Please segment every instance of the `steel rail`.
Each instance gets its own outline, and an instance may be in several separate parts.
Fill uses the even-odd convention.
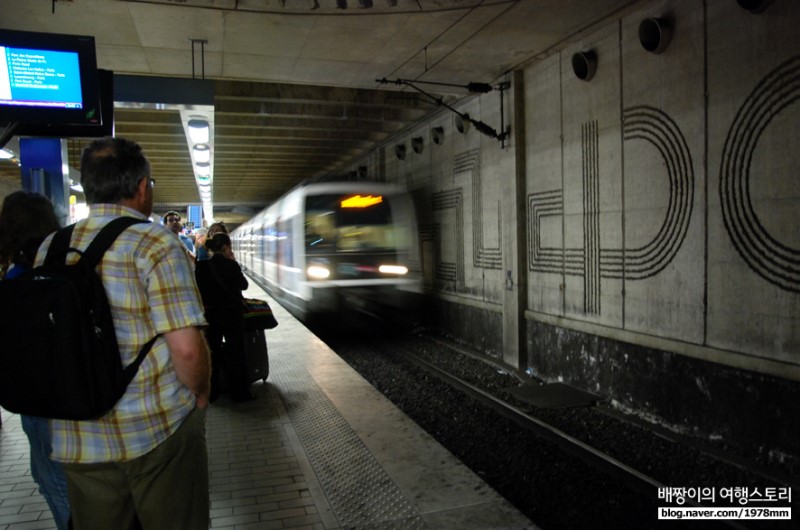
[[[554,443],[560,448],[581,459],[624,480],[636,490],[650,494],[655,494],[659,488],[666,487],[666,485],[649,476],[644,474],[609,455],[556,428],[539,419],[529,415],[516,407],[486,392],[406,350],[396,345],[391,345],[394,352],[409,362],[434,375],[455,388],[488,406],[503,416],[524,428]],[[739,530],[747,530],[747,527],[732,521],[716,521],[726,526]],[[686,505],[701,507],[701,505],[691,499],[686,499]]]

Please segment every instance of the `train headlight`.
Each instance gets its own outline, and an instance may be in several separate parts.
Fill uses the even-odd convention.
[[[327,279],[330,275],[330,271],[326,266],[318,264],[311,264],[307,269],[307,273],[309,278],[316,279]]]
[[[378,270],[381,273],[385,274],[404,275],[408,273],[407,267],[400,265],[380,265]]]

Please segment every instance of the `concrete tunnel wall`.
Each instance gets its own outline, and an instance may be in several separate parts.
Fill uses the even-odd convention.
[[[407,186],[417,196],[425,285],[437,296],[439,324],[463,342],[547,381],[562,381],[607,397],[614,406],[683,433],[730,443],[773,460],[799,461],[800,443],[789,431],[800,415],[800,152],[795,145],[800,135],[800,50],[793,32],[800,23],[800,2],[777,0],[763,13],[752,14],[730,0],[655,1],[590,33],[530,67],[495,81],[511,83],[504,93],[504,121],[511,126],[506,145],[469,127],[460,133],[457,115],[443,111],[430,121],[393,138],[349,169],[366,166],[368,175]],[[496,91],[461,101],[457,109],[500,130],[500,94]],[[638,35],[642,20],[664,18],[672,36],[660,54],[645,50]],[[596,71],[591,79],[579,79],[572,68],[573,55],[590,50],[597,56]],[[398,143],[407,146],[403,160],[394,153]]]

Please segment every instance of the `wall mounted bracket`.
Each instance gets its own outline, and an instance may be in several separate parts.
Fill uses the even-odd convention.
[[[501,147],[505,149],[505,141],[508,137],[510,133],[510,126],[506,127],[504,120],[504,92],[510,87],[510,83],[504,82],[494,87],[486,83],[469,83],[465,85],[423,81],[414,81],[403,79],[390,80],[385,78],[375,80],[381,84],[393,84],[407,86],[417,91],[438,106],[442,106],[446,108],[474,126],[476,130],[487,136],[497,139],[501,142]],[[500,92],[501,133],[499,133],[492,127],[481,121],[471,118],[468,114],[460,112],[445,102],[442,97],[438,97],[429,93],[417,86],[419,84],[430,84],[465,88],[472,93],[487,93],[495,89]]]

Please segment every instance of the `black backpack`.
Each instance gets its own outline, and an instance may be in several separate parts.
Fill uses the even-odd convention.
[[[130,217],[119,217],[106,225],[83,253],[69,246],[74,224],[59,230],[54,237],[43,264],[13,279],[0,281],[0,335],[3,343],[0,352],[0,406],[12,412],[49,418],[83,420],[99,418],[111,409],[122,396],[157,337],[153,338],[142,347],[135,361],[127,367],[122,366],[114,325],[105,289],[96,268],[106,250],[128,226],[146,221]],[[66,266],[65,261],[70,251],[82,254],[76,264]]]

